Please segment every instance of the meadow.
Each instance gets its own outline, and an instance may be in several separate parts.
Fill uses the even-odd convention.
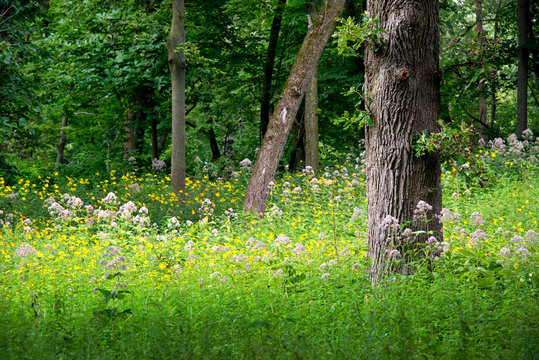
[[[370,283],[366,228],[365,166],[361,153],[331,164],[317,177],[307,169],[299,173],[282,172],[274,183],[266,215],[263,220],[240,211],[251,168],[247,160],[225,179],[210,174],[188,179],[186,196],[182,198],[170,193],[167,173],[133,166],[132,171],[98,173],[90,178],[70,178],[57,173],[31,181],[22,177],[12,185],[0,180],[0,359],[535,359],[539,357],[538,244],[537,240],[539,141],[529,134],[526,141],[495,139],[472,155],[484,168],[481,181],[474,176],[469,162],[443,164],[444,210],[440,217],[444,227],[444,241],[427,244],[428,257],[413,262],[414,271],[407,275],[392,275],[373,288]]]

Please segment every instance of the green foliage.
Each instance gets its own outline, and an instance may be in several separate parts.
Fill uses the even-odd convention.
[[[350,56],[356,57],[361,46],[367,45],[371,47],[376,51],[385,45],[384,34],[386,30],[379,28],[379,19],[370,17],[365,12],[358,23],[354,18],[349,17],[345,19],[340,20],[341,25],[337,25],[337,30],[333,37],[335,37],[339,55]]]
[[[208,176],[188,180],[188,194],[181,202],[169,189],[169,178],[163,173],[145,173],[141,167],[125,175],[114,172],[89,178],[67,178],[59,174],[33,182],[21,179],[11,186],[0,182],[0,296],[0,352],[5,359],[28,358],[224,358],[296,358],[323,359],[348,358],[533,358],[537,353],[538,295],[536,213],[539,196],[534,180],[538,173],[536,142],[521,144],[512,139],[510,145],[498,140],[474,153],[494,172],[511,171],[510,161],[522,160],[516,166],[523,176],[497,176],[484,187],[469,187],[461,197],[454,197],[458,176],[455,170],[442,173],[445,209],[443,213],[444,239],[423,249],[431,256],[408,265],[415,270],[407,275],[393,275],[373,288],[370,282],[366,240],[366,214],[364,165],[361,157],[326,169],[316,178],[307,170],[297,174],[285,173],[275,181],[265,219],[239,212],[249,175],[248,167],[235,172],[230,179],[213,179]],[[73,216],[60,211],[50,198]]]

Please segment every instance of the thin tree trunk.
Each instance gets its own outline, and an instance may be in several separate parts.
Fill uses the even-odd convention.
[[[535,88],[539,88],[539,46],[537,39],[534,34],[533,21],[532,23],[531,8],[527,13],[526,19],[527,23],[528,37],[527,42],[528,40],[528,48],[532,58],[532,70],[534,74],[535,80]],[[536,6],[534,9],[538,8]]]
[[[478,40],[481,54],[483,52],[482,48],[484,44],[483,27],[483,17],[482,13],[483,7],[483,0],[476,0],[476,31],[478,35]],[[480,94],[479,101],[479,106],[478,116],[480,123],[487,124],[487,107],[486,100],[483,95]],[[481,126],[480,131],[483,137],[485,137],[485,130],[484,126]],[[478,89],[481,93],[482,90],[482,85],[480,81]]]
[[[67,114],[64,114],[62,118],[60,127],[61,127],[59,135],[59,141],[57,145],[57,150],[56,165],[60,165],[64,163],[64,153],[66,141],[66,134],[64,129],[67,125],[67,118],[68,120]]]
[[[425,237],[419,237],[409,242],[397,238],[396,231],[387,226],[387,215],[396,218],[400,224],[415,230],[426,230],[426,224],[414,220],[414,210],[421,199],[434,207],[428,214],[428,230],[433,231],[438,240],[442,241],[442,227],[434,215],[440,213],[442,204],[441,187],[441,168],[437,158],[430,153],[419,158],[414,155],[412,148],[413,135],[426,130],[431,133],[439,131],[438,119],[440,114],[439,35],[439,12],[437,0],[423,0],[420,7],[415,0],[369,0],[368,11],[371,17],[379,16],[381,28],[386,30],[386,41],[382,48],[376,51],[369,45],[366,50],[366,91],[372,99],[368,106],[374,125],[366,128],[368,226],[367,237],[372,262],[371,281],[377,283],[389,269],[387,260],[390,250],[398,250],[407,260],[409,250],[415,247],[415,243],[425,241]],[[407,271],[406,267],[399,267],[399,271]]]
[[[316,69],[306,91],[305,98],[305,165],[311,167],[315,175],[317,175],[319,171],[319,164],[318,143],[319,139],[318,126],[318,72]],[[310,1],[308,0],[307,7],[309,13],[312,18],[315,18],[317,14],[317,1]]]
[[[216,161],[221,157],[221,153],[217,141],[213,127],[210,127],[209,131],[208,131],[203,134],[207,135],[210,142],[210,146],[212,154],[212,161]]]
[[[125,138],[124,147],[124,154],[123,158],[126,162],[130,157],[134,155],[138,148],[138,130],[140,119],[140,115],[139,110],[136,108],[128,111],[126,115],[126,119],[124,123]]]
[[[167,129],[162,129],[160,135],[159,134],[158,148],[161,152],[165,145],[168,133]]]
[[[171,158],[171,188],[173,192],[185,194],[186,185],[185,132],[185,87],[186,65],[182,50],[178,48],[185,43],[185,34],[184,30],[185,18],[185,7],[184,0],[173,0],[171,28],[167,42],[168,60],[172,83],[172,135]]]
[[[496,102],[497,82],[497,77],[495,72],[492,82],[491,89],[491,113],[490,126],[492,130],[494,127],[496,115],[496,110],[497,106]],[[501,6],[502,0],[497,0],[497,6],[495,18],[494,34],[494,38],[496,41],[499,28],[499,14]]]
[[[337,19],[340,15],[344,6],[344,0],[327,0],[307,33],[295,60],[278,102],[272,115],[255,163],[246,195],[243,210],[255,212],[261,217],[266,208],[270,187],[270,183],[273,179],[292,125],[308,85],[316,69],[320,57],[334,29]]]
[[[152,159],[158,159],[159,157],[159,152],[157,128],[157,118],[156,116],[152,116],[151,123],[151,128],[152,134],[151,132],[152,138]]]
[[[269,122],[270,114],[271,86],[276,53],[279,35],[284,9],[286,4],[286,0],[279,0],[275,12],[270,33],[270,37],[268,47],[268,51],[266,57],[264,72],[263,84],[261,100],[260,119],[260,139],[262,139],[267,131],[267,127]]]
[[[517,113],[516,136],[521,137],[523,132],[527,127],[527,91],[528,69],[528,59],[529,55],[527,47],[528,43],[527,34],[528,36],[528,25],[527,16],[529,16],[529,0],[518,0],[518,13],[517,20],[519,32],[518,43],[519,47],[518,56],[518,72],[517,95]]]

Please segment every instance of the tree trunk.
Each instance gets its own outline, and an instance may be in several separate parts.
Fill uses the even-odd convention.
[[[318,123],[318,71],[315,71],[306,92],[305,97],[305,165],[311,167],[315,175],[317,175],[319,171],[318,140],[319,142]],[[315,18],[317,14],[317,1],[308,2],[307,8],[309,13],[312,18]]]
[[[185,193],[186,174],[185,125],[185,87],[186,65],[182,49],[178,49],[185,41],[184,22],[185,24],[185,7],[184,0],[173,0],[171,28],[167,42],[168,60],[172,83],[172,133],[171,156],[171,190],[177,193]]]
[[[494,129],[495,120],[496,116],[496,110],[497,106],[496,102],[497,82],[496,72],[492,80],[491,91],[491,110],[490,125],[491,129]],[[497,5],[495,17],[494,33],[493,37],[496,41],[499,28],[499,16],[501,5],[502,0],[497,0]]]
[[[270,115],[271,87],[273,72],[278,41],[282,18],[284,10],[286,4],[286,0],[279,0],[275,12],[270,33],[270,37],[268,47],[268,51],[266,57],[264,72],[263,84],[261,100],[260,121],[260,139],[262,139],[267,131]]]
[[[527,48],[528,42],[528,23],[527,18],[529,15],[529,0],[518,0],[518,14],[517,19],[519,35],[518,40],[519,49],[518,54],[518,72],[517,95],[517,113],[516,136],[521,137],[523,132],[527,127],[527,91],[528,69],[528,61],[529,53]]]
[[[337,19],[340,15],[344,6],[344,0],[327,0],[307,33],[293,65],[278,102],[272,115],[255,163],[244,203],[244,210],[256,212],[261,217],[266,208],[270,188],[269,184],[273,179],[293,122],[309,83],[316,69],[320,57],[334,29]]]
[[[57,150],[56,165],[60,165],[64,163],[64,152],[66,141],[66,136],[64,128],[67,126],[67,114],[64,114],[61,121],[61,127],[59,137],[59,141],[57,145]]]
[[[159,152],[157,128],[157,117],[154,115],[151,120],[151,125],[152,145],[152,159],[158,159],[159,157]]]
[[[221,153],[217,141],[214,130],[212,125],[208,131],[203,134],[207,135],[210,142],[210,146],[212,154],[212,161],[216,161],[221,157]]]
[[[140,111],[137,109],[133,109],[128,111],[126,115],[126,119],[124,123],[125,138],[124,147],[124,154],[123,158],[126,162],[132,155],[133,157],[138,148],[139,141],[138,138],[139,133],[138,129],[140,125]]]
[[[366,51],[366,91],[372,99],[369,106],[374,125],[366,128],[368,224],[367,240],[372,260],[371,281],[377,283],[389,269],[387,260],[388,250],[398,250],[407,258],[407,251],[418,241],[426,241],[422,236],[410,243],[391,241],[393,233],[382,223],[387,216],[393,217],[413,230],[425,230],[425,224],[414,220],[414,210],[421,199],[434,207],[428,214],[428,230],[432,230],[438,239],[442,240],[442,226],[433,215],[440,213],[442,204],[441,187],[441,169],[437,158],[430,154],[418,158],[413,155],[412,146],[413,135],[425,130],[430,133],[439,131],[438,119],[440,114],[439,33],[439,9],[437,0],[425,0],[420,2],[412,0],[369,0],[368,12],[371,17],[379,16],[381,28],[386,30],[386,43],[377,51],[368,45]]]
[[[483,0],[476,0],[476,31],[478,35],[478,45],[480,48],[481,54],[483,50],[482,48],[484,44],[483,27],[483,17],[482,12],[483,6]],[[480,93],[479,102],[479,106],[478,116],[479,122],[483,124],[487,124],[487,106],[485,97]],[[480,125],[480,131],[483,137],[485,137],[485,125]],[[482,92],[482,86],[481,81],[478,86],[479,91]]]

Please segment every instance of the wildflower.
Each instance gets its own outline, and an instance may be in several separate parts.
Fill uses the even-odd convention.
[[[505,247],[501,249],[499,253],[499,256],[508,257],[509,257],[511,252],[507,247],[506,249]]]
[[[321,280],[327,280],[329,278],[330,274],[331,273],[325,273],[321,275]]]
[[[276,270],[273,274],[274,277],[279,277],[283,276],[283,270],[284,269],[280,268]]]
[[[481,214],[477,212],[473,212],[470,217],[471,225],[474,226],[481,226],[485,224],[484,218]]]
[[[533,139],[533,132],[528,128],[526,129],[522,132],[523,139],[524,138],[531,140]]]
[[[487,238],[487,234],[481,229],[477,229],[477,230],[473,232],[470,236],[471,236],[471,241],[473,245],[477,245],[483,240]]]
[[[257,240],[256,245],[254,247],[255,250],[261,251],[265,246],[265,244],[261,241]]]
[[[427,239],[426,244],[429,245],[437,244],[438,242],[437,238],[433,236],[432,236]]]
[[[135,193],[140,193],[140,185],[138,183],[134,183],[129,186],[130,191],[134,192]]]
[[[528,257],[532,255],[527,249],[525,246],[521,246],[516,252],[517,253],[520,255],[522,261],[525,261],[527,258]]]
[[[189,240],[184,246],[184,251],[190,251],[192,248],[194,244],[195,243],[191,240]]]
[[[83,205],[83,203],[81,199],[77,197],[73,196],[74,197],[70,197],[67,202],[67,206],[73,209],[81,208]]]
[[[492,143],[492,147],[494,148],[503,149],[505,148],[505,141],[501,138],[495,138]]]
[[[129,166],[130,165],[136,165],[136,158],[134,156],[130,156],[128,159]]]
[[[277,237],[277,238],[274,242],[274,246],[280,246],[281,244],[285,245],[290,243],[290,240],[286,235],[282,234]]]
[[[380,228],[386,230],[386,229],[391,233],[395,233],[400,227],[398,219],[390,215],[387,215],[384,219],[380,225]]]
[[[250,160],[247,158],[246,158],[239,163],[242,169],[248,169],[252,164],[251,160]]]
[[[445,252],[449,251],[450,247],[450,244],[449,243],[444,241],[444,242],[441,243],[442,247],[443,247],[443,251]]]
[[[305,252],[305,248],[303,244],[299,243],[296,243],[296,245],[292,252],[292,253],[296,255],[300,253],[304,253]]]
[[[525,236],[525,239],[529,242],[536,242],[538,237],[537,233],[533,230],[529,229],[531,230],[528,230]]]
[[[118,203],[117,201],[117,197],[113,192],[109,192],[106,197],[102,199],[103,204],[104,203],[113,205]]]
[[[129,220],[131,218],[132,214],[136,212],[137,211],[137,207],[136,206],[133,202],[129,201],[128,202],[124,204],[120,207],[118,212],[119,216],[123,219]]]
[[[165,162],[156,158],[155,157],[152,161],[152,165],[151,166],[152,170],[161,171],[162,171],[166,170],[166,166]]]
[[[400,256],[400,251],[396,249],[390,249],[386,250],[386,255],[389,260],[397,260]]]
[[[414,231],[412,230],[413,229],[407,228],[402,232],[402,236],[405,237],[411,237],[415,235]]]
[[[23,258],[27,257],[28,255],[32,255],[37,253],[36,250],[33,249],[32,246],[27,243],[21,243],[21,244],[16,250],[15,256]]]
[[[524,241],[525,240],[521,237],[517,235],[516,235],[510,239],[510,242],[513,243],[517,242],[518,243],[523,243]]]
[[[351,218],[350,221],[351,223],[356,217],[360,216],[362,216],[364,215],[364,211],[358,207],[354,207],[354,210]]]

